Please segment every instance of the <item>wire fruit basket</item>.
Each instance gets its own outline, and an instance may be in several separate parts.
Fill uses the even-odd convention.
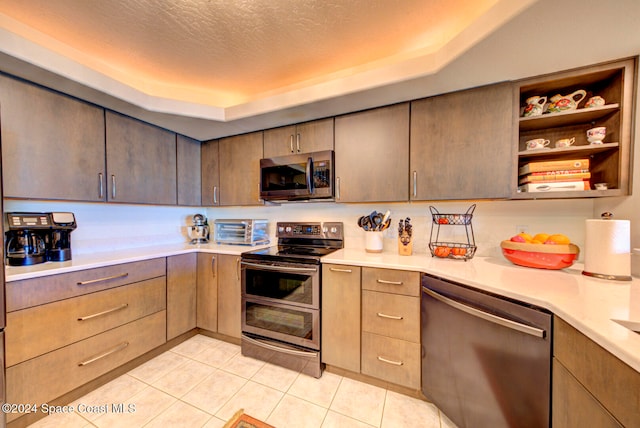
[[[435,207],[430,206],[430,210],[432,215],[432,223],[429,247],[432,257],[447,258],[465,260],[471,259],[475,254],[477,248],[473,231],[472,220],[473,215],[476,205],[474,204],[469,207],[465,213],[458,213],[454,214],[446,213],[439,213]],[[440,240],[440,227],[461,226],[465,227],[466,242],[449,242]]]

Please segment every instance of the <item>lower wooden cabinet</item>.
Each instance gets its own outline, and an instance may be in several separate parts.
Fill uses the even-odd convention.
[[[552,378],[553,388],[552,414],[554,425],[565,428],[591,426],[605,427],[614,426],[636,427],[640,425],[640,374],[560,318],[554,317],[554,369]]]
[[[218,332],[231,337],[239,339],[241,335],[241,281],[240,256],[230,255],[218,255],[218,302]]]
[[[362,332],[362,352],[361,373],[367,375],[391,382],[395,384],[419,390],[421,386],[421,357],[420,344],[371,333]]]
[[[197,253],[190,253],[167,257],[167,276],[166,280],[167,292],[167,340],[172,339],[196,327],[196,275]]]
[[[166,333],[166,311],[162,310],[146,317],[56,350],[7,368],[6,373],[7,403],[46,403],[88,382],[165,343]],[[8,414],[8,421],[18,418],[21,414]]]
[[[213,332],[217,332],[218,296],[218,254],[198,253],[197,262],[197,296],[196,323],[197,327]]]

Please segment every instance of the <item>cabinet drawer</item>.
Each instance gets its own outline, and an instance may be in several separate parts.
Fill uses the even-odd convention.
[[[363,331],[374,333],[384,336],[420,343],[420,298],[414,297],[364,290],[362,292],[362,325]]]
[[[165,258],[148,260],[116,265],[25,280],[8,282],[6,286],[6,311],[10,312],[55,301],[136,282],[143,280],[166,275],[166,263]]]
[[[370,333],[362,332],[362,356],[361,369],[362,373],[371,376],[410,388],[419,389],[421,385],[420,357],[421,353],[420,344],[386,337]]]
[[[160,277],[125,286],[12,312],[7,315],[6,342],[6,363],[7,367],[105,331],[162,310],[166,309],[166,300],[165,277]]]
[[[362,268],[362,289],[414,296],[420,296],[420,291],[419,285],[420,283],[420,276],[419,272],[373,268]]]
[[[161,311],[141,319],[46,354],[6,369],[7,403],[46,403],[165,343],[166,337],[166,311]],[[7,419],[11,420],[20,416],[10,414]]]

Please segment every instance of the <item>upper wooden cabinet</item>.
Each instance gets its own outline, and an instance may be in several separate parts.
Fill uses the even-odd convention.
[[[53,199],[96,202],[105,200],[106,188],[104,130],[104,111],[100,108],[51,91],[4,76],[0,76],[0,122],[2,126],[2,164],[4,197],[36,199]]]
[[[219,139],[220,189],[220,205],[230,206],[235,205],[261,205],[262,202],[259,197],[260,171],[260,160],[263,156],[263,131]]]
[[[637,58],[617,61],[538,77],[517,82],[517,101],[520,108],[514,113],[514,121],[518,127],[518,137],[513,144],[517,151],[517,166],[522,169],[522,174],[514,174],[512,181],[512,192],[517,199],[547,198],[566,198],[629,195],[631,191],[631,161],[637,73]],[[567,191],[550,191],[549,186],[561,186],[555,183],[544,183],[538,192],[538,186],[532,185],[522,188],[517,187],[529,182],[534,183],[524,167],[528,164],[543,161],[563,161],[572,163],[576,160],[588,160],[588,175],[589,184],[579,190]],[[526,102],[535,96],[547,98],[546,103],[542,100],[542,114],[535,116],[525,115]],[[602,144],[590,144],[585,133],[593,127],[606,127],[606,135]],[[577,108],[562,110],[562,105],[558,108],[548,108],[557,94],[570,103],[577,103]],[[543,149],[528,150],[526,142],[533,139],[549,140],[549,145]],[[573,139],[575,143],[565,148],[556,148],[555,143],[562,139]],[[602,106],[588,101],[593,97],[600,97],[604,100]],[[595,183],[607,183],[607,190],[595,190]],[[558,167],[552,170],[563,170],[571,168]],[[555,177],[556,181],[565,182],[569,181]]]
[[[177,199],[178,205],[194,206],[198,206],[202,205],[201,194],[201,142],[178,134],[177,139]]]
[[[220,176],[219,153],[219,144],[218,140],[210,140],[202,143],[201,148],[201,204],[204,206],[215,206],[220,205]]]
[[[141,203],[165,205],[176,205],[177,201],[176,168],[176,134],[165,130],[119,114],[106,111],[106,142],[108,173],[108,192],[107,199],[114,202],[133,203]]]
[[[410,195],[410,200],[439,200],[505,198],[510,197],[513,174],[513,91],[511,83],[504,83],[441,95],[412,102],[411,119],[410,167],[412,188]]]
[[[336,202],[388,202],[408,200],[409,132],[409,102],[337,117],[335,123]]]
[[[269,158],[291,154],[306,153],[327,150],[333,150],[334,146],[334,118],[325,119],[272,129],[264,131],[264,157]]]

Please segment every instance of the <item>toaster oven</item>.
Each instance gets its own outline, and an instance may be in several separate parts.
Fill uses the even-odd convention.
[[[214,221],[214,239],[217,244],[246,245],[257,245],[269,243],[268,226],[268,220],[260,219],[219,219]]]

